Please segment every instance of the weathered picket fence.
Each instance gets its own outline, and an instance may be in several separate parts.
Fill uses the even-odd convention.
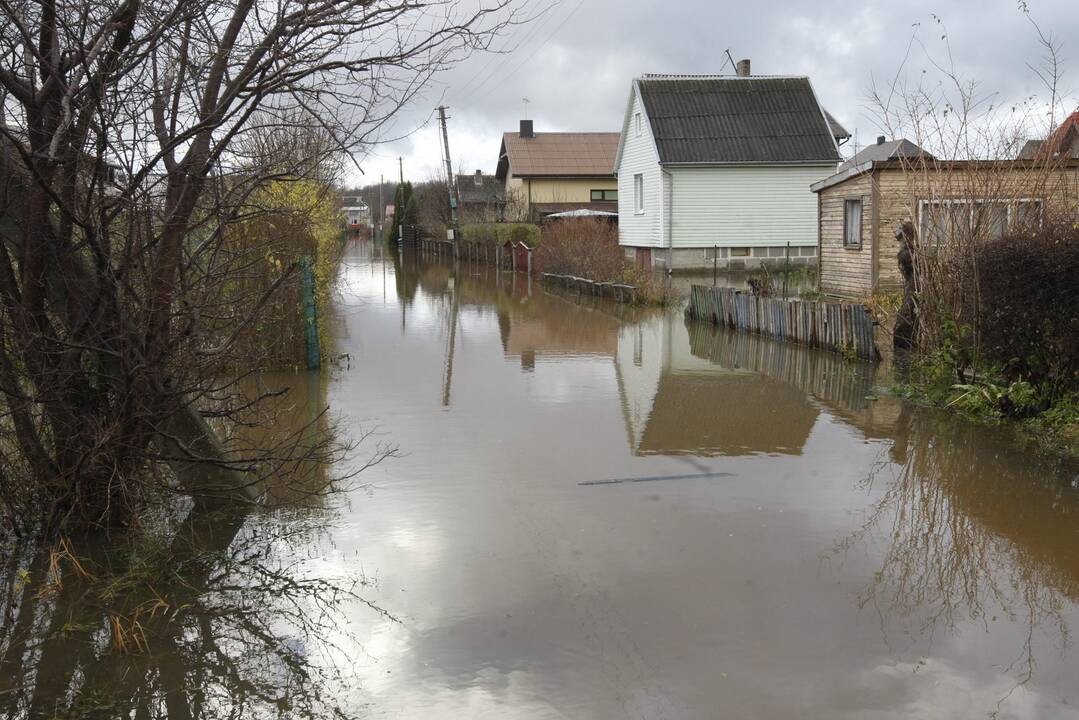
[[[739,329],[744,329],[786,341],[843,353],[851,353],[861,358],[875,360],[880,358],[874,339],[874,320],[864,305],[854,304],[763,298],[730,288],[693,285],[686,313],[692,317]]]

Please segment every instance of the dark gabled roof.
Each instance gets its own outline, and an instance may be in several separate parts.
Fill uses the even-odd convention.
[[[905,139],[901,139],[884,142],[879,142],[864,148],[842,164],[838,170],[842,172],[867,162],[878,161],[923,158],[927,160],[934,160],[934,156],[919,146]]]
[[[484,174],[478,175],[482,183],[476,184],[477,174],[457,174],[456,179],[459,199],[462,204],[493,204],[502,199],[503,184],[493,175]]]
[[[841,160],[831,128],[807,78],[803,77],[718,77],[646,76],[636,81],[649,121],[662,164],[701,163],[707,164],[837,162]]]
[[[851,133],[826,109],[824,109],[824,114],[830,128],[832,135],[837,141],[850,139]]]

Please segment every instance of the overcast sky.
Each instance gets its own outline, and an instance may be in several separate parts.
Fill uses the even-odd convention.
[[[397,156],[403,156],[406,179],[425,180],[436,175],[441,152],[433,114],[440,101],[450,106],[450,143],[455,172],[494,171],[502,132],[515,129],[526,110],[537,131],[619,131],[632,78],[647,73],[731,73],[725,49],[736,59],[751,58],[753,74],[808,75],[823,104],[865,145],[881,132],[867,97],[873,82],[889,84],[902,64],[913,34],[916,38],[906,65],[907,78],[940,79],[930,60],[947,62],[948,50],[961,77],[979,82],[981,94],[994,93],[1002,106],[1045,91],[1027,64],[1039,64],[1043,55],[1035,31],[1015,0],[927,0],[846,2],[790,0],[562,0],[540,18],[499,39],[498,46],[514,51],[503,55],[478,54],[437,78],[426,94],[398,118],[394,131],[403,134],[420,127],[405,140],[378,146],[361,162],[366,176],[350,179],[366,184],[398,175]],[[1068,111],[1076,109],[1075,89],[1079,87],[1079,3],[1075,0],[1028,0],[1030,16],[1062,42],[1063,83]],[[534,0],[527,8],[538,11],[545,0]]]

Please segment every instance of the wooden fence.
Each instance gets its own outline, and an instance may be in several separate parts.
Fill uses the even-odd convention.
[[[578,295],[585,294],[612,298],[621,303],[636,303],[637,291],[636,286],[626,284],[610,282],[600,282],[571,275],[543,273],[542,278],[545,284],[554,284],[575,291]]]
[[[730,288],[693,285],[686,312],[690,317],[770,336],[780,340],[846,353],[852,353],[861,358],[875,360],[881,358],[874,341],[874,322],[865,305],[762,298]]]

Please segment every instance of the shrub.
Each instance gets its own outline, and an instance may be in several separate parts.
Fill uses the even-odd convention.
[[[628,263],[618,242],[616,228],[607,222],[589,218],[573,218],[549,222],[543,229],[542,241],[536,257],[536,262],[543,272],[575,275],[603,282],[622,280]]]
[[[639,268],[628,259],[619,245],[617,227],[605,221],[588,218],[573,218],[551,222],[543,228],[542,241],[537,251],[535,260],[541,272],[573,275],[601,282],[618,282],[638,287],[637,300],[646,303],[664,304],[670,300],[670,284],[656,278],[649,270]]]
[[[461,239],[467,242],[472,242],[484,244],[504,244],[508,242],[517,243],[522,242],[530,247],[535,247],[540,244],[541,233],[539,227],[533,224],[525,223],[476,223],[461,225]]]
[[[1076,310],[1079,272],[1079,224],[1054,222],[1033,233],[1017,234],[984,243],[976,252],[976,264],[979,291],[978,314],[979,347],[985,361],[1001,368],[1001,375],[1009,381],[1025,380],[1037,385],[1046,385],[1058,391],[1079,391],[1079,314]]]

